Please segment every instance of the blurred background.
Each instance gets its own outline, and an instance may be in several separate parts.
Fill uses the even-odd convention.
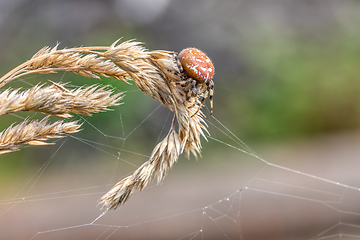
[[[124,40],[135,39],[151,50],[163,49],[179,52],[186,47],[196,47],[207,53],[215,65],[214,117],[268,160],[317,175],[360,186],[355,169],[358,158],[360,115],[360,28],[360,2],[355,0],[174,0],[61,0],[0,0],[0,71],[1,75],[27,60],[38,50],[46,45],[53,47],[60,41],[59,49],[80,46],[108,46],[120,37]],[[58,141],[54,146],[40,147],[25,147],[21,151],[0,157],[0,194],[6,199],[98,186],[103,187],[96,190],[88,206],[97,214],[96,201],[117,179],[129,174],[146,160],[155,145],[166,133],[171,117],[169,111],[137,90],[135,85],[127,85],[111,79],[103,79],[102,83],[110,85],[119,91],[126,91],[125,104],[108,113],[102,113],[81,119],[84,123],[82,131],[73,138]],[[209,201],[215,201],[241,187],[239,176],[246,176],[243,181],[253,178],[252,168],[259,170],[264,164],[255,165],[257,160],[241,161],[250,157],[228,149],[218,142],[211,140],[203,144],[203,157],[196,161],[181,160],[170,173],[169,182],[150,190],[162,192],[164,198],[169,197],[172,183],[179,188],[183,187],[184,170],[193,178],[187,187],[197,181],[206,188],[209,178],[228,180]],[[0,223],[0,236],[6,232],[6,239],[29,239],[40,231],[92,222],[94,217],[86,215],[81,222],[70,221],[74,216],[64,216],[64,222],[41,228],[48,218],[36,215],[51,208],[58,215],[53,208],[38,200],[38,207],[18,204],[3,212]],[[75,86],[88,85],[98,82],[69,73],[27,77],[6,86],[27,88],[50,79],[55,81],[70,82]],[[20,123],[28,113],[2,117],[0,128],[5,129],[14,122]],[[36,222],[23,233],[11,229],[12,224],[21,218],[25,223]],[[210,202],[203,200],[188,205],[168,214],[178,213],[194,207],[203,207]],[[211,124],[217,122],[208,116],[210,133],[214,138],[221,138],[221,133]],[[247,239],[270,239],[266,232],[254,238],[250,230]],[[25,209],[30,216],[31,221],[23,215]],[[204,111],[209,116],[208,100]],[[118,148],[127,149],[120,156]],[[167,212],[160,213],[158,208],[158,216],[166,216]],[[135,209],[135,201],[127,209]],[[122,216],[111,213],[116,220]],[[148,213],[148,218],[155,218],[153,213]],[[107,224],[119,224],[114,219]],[[261,232],[261,227],[257,226],[254,231]],[[75,215],[82,216],[84,209]],[[138,202],[143,197],[137,194]],[[32,113],[31,117],[42,117]],[[348,160],[347,168],[342,168]],[[76,195],[70,192],[66,196]]]

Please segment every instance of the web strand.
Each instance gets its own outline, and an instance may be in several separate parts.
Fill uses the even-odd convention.
[[[126,175],[141,164],[134,158],[147,159],[151,153],[126,147],[136,145],[138,141],[136,133],[143,130],[153,120],[161,105],[157,105],[132,129],[126,127],[126,113],[122,112],[118,113],[119,123],[119,132],[112,134],[106,133],[103,127],[90,118],[80,117],[81,121],[95,132],[97,137],[72,135],[56,142],[56,147],[41,165],[28,176],[24,176],[18,190],[12,196],[0,199],[0,229],[10,229],[4,222],[11,222],[10,215],[16,213],[26,220],[28,232],[24,239],[55,239],[64,234],[74,236],[88,232],[93,239],[109,239],[123,237],[130,239],[139,239],[149,236],[156,238],[164,237],[168,239],[207,239],[214,236],[218,239],[254,239],[255,234],[259,229],[269,236],[279,236],[272,231],[265,228],[270,225],[275,230],[280,223],[282,228],[292,229],[309,221],[313,227],[300,234],[302,239],[336,239],[359,238],[360,232],[358,203],[360,188],[355,185],[310,173],[270,161],[259,155],[214,115],[206,121],[211,127],[210,135],[206,135],[209,143],[204,142],[203,157],[187,168],[188,162],[183,160],[173,168],[168,180],[158,187],[153,186],[134,196],[129,202],[116,211],[104,211],[97,208],[98,199],[111,186],[113,181]],[[89,151],[96,156],[97,165],[93,160],[88,162],[79,160],[68,162],[68,166],[59,164],[67,160],[62,157],[73,142],[86,146],[86,150],[79,149],[80,156]],[[165,124],[169,124],[171,114],[167,114],[158,128],[159,135],[155,136],[154,142],[162,137]],[[58,219],[64,218],[65,222],[59,222],[45,213],[55,211]],[[220,159],[213,153],[212,148],[226,156]],[[317,219],[314,223],[306,218],[302,221],[303,214]],[[299,233],[280,233],[289,238]],[[44,188],[48,183],[52,188]],[[30,217],[26,217],[26,212],[30,212]],[[48,224],[42,223],[45,217]],[[61,180],[67,184],[61,185]]]

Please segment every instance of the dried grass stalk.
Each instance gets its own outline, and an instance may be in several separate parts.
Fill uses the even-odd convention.
[[[186,103],[186,88],[176,85],[176,82],[181,80],[180,76],[174,73],[179,71],[175,62],[173,52],[163,51],[148,52],[147,57],[142,54],[137,54],[144,57],[135,59],[136,65],[138,72],[129,72],[133,80],[144,93],[148,94],[159,101],[170,109],[175,112],[175,120],[177,121],[178,129],[177,133],[173,124],[168,134],[154,149],[148,161],[142,165],[131,175],[118,182],[113,188],[100,199],[100,203],[109,209],[115,209],[126,202],[130,195],[136,190],[142,190],[152,179],[157,178],[158,183],[161,183],[168,171],[177,160],[180,154],[185,151],[188,158],[191,151],[196,157],[201,151],[201,136],[205,137],[205,132],[207,133],[206,125],[203,118],[204,114],[200,111],[195,115],[199,105],[199,102],[197,98],[190,99],[190,102]],[[116,50],[112,50],[107,55],[117,66],[122,65],[116,61],[122,62],[122,59],[117,60]],[[141,48],[139,51],[146,51]]]
[[[66,123],[62,121],[58,121],[51,124],[47,124],[49,118],[48,116],[39,121],[37,120],[29,122],[27,118],[21,123],[17,125],[13,125],[8,128],[0,133],[0,154],[4,154],[18,150],[20,145],[47,145],[52,143],[45,142],[49,139],[58,138],[62,138],[65,134],[69,134],[78,132],[81,125],[76,121]]]
[[[174,52],[166,51],[148,51],[137,42],[129,41],[120,43],[116,41],[110,47],[86,47],[58,50],[57,46],[51,49],[47,47],[43,48],[28,61],[15,68],[0,79],[0,87],[15,79],[31,73],[52,73],[56,71],[67,71],[76,73],[90,78],[109,77],[125,81],[132,80],[139,88],[144,93],[159,101],[175,113],[174,123],[168,134],[154,149],[148,161],[141,166],[131,175],[118,182],[111,190],[100,199],[100,203],[110,209],[114,209],[123,204],[135,190],[141,190],[153,179],[157,177],[158,183],[162,181],[170,168],[177,160],[180,154],[185,152],[188,158],[191,151],[196,157],[201,151],[201,136],[205,137],[207,131],[201,110],[196,114],[201,96],[193,97],[187,101],[186,97],[189,89],[175,84],[182,79],[180,74],[174,74],[179,71],[174,58]],[[66,116],[67,112],[58,114]]]
[[[121,104],[122,93],[115,94],[110,90],[106,90],[105,87],[100,87],[97,85],[93,85],[89,87],[72,89],[67,89],[64,84],[53,83],[51,86],[37,85],[28,90],[24,91],[7,89],[4,92],[0,93],[0,116],[21,111],[35,111],[47,114],[66,118],[71,117],[70,112],[85,115],[92,115],[90,114],[108,110],[108,106],[116,106]]]
[[[107,207],[111,209],[115,209],[126,201],[135,190],[141,190],[155,177],[157,177],[158,183],[162,181],[166,175],[168,171],[177,160],[181,152],[181,145],[179,137],[176,132],[172,127],[167,135],[154,149],[149,160],[143,164],[131,175],[123,179],[119,182],[106,194],[101,198],[101,203],[104,203]]]
[[[15,68],[0,78],[0,87],[15,79],[29,74],[36,73],[44,74],[53,73],[57,71],[63,71],[72,72],[90,78],[95,78],[99,79],[99,76],[121,80],[126,82],[130,77],[126,70],[131,71],[133,64],[126,65],[127,60],[131,59],[136,56],[136,46],[134,50],[133,42],[128,41],[122,43],[116,47],[116,50],[119,55],[119,58],[124,60],[123,68],[117,66],[104,55],[104,52],[111,49],[111,47],[83,47],[58,50],[56,45],[54,48],[45,47],[38,51],[31,59]],[[117,43],[116,41],[113,45]]]

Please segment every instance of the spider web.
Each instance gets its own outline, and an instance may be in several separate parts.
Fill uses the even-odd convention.
[[[145,96],[134,87],[126,92],[125,105],[117,107],[113,111],[99,114],[109,114],[119,121],[116,129],[110,130],[108,124],[92,120],[98,116],[89,117],[77,116],[83,123],[83,132],[56,141],[55,146],[23,148],[19,166],[26,168],[27,154],[33,154],[35,148],[41,153],[39,168],[31,168],[13,178],[17,180],[2,185],[0,203],[0,239],[225,239],[360,239],[360,228],[359,193],[357,158],[359,151],[356,143],[359,139],[344,136],[315,140],[304,145],[279,144],[267,148],[260,146],[254,147],[261,153],[257,153],[231,131],[216,113],[216,104],[214,115],[207,118],[209,130],[208,142],[204,141],[202,157],[196,162],[194,157],[188,161],[182,155],[161,186],[153,184],[141,192],[135,193],[126,204],[114,211],[107,211],[97,205],[99,198],[119,180],[129,175],[148,158],[153,148],[166,133],[171,123],[172,113],[154,101],[150,108],[125,108],[129,99],[137,99],[139,106],[144,101],[149,101],[149,96]],[[141,114],[143,120],[133,123],[128,116],[132,113]],[[23,83],[31,85],[29,79],[22,79]],[[123,85],[115,85],[120,92]],[[148,133],[152,136],[152,141],[147,140]],[[205,112],[210,112],[206,105]],[[12,117],[23,118],[17,115]]]

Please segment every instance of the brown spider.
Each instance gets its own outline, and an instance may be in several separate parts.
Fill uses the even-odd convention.
[[[206,54],[199,50],[195,48],[186,48],[180,52],[177,58],[177,62],[178,66],[180,72],[185,74],[186,77],[183,77],[183,80],[176,83],[182,86],[188,92],[186,102],[192,97],[196,97],[203,94],[201,102],[198,109],[193,116],[197,114],[201,108],[210,92],[211,116],[213,112],[213,99],[214,83],[212,79],[214,74],[214,67],[212,62]]]

